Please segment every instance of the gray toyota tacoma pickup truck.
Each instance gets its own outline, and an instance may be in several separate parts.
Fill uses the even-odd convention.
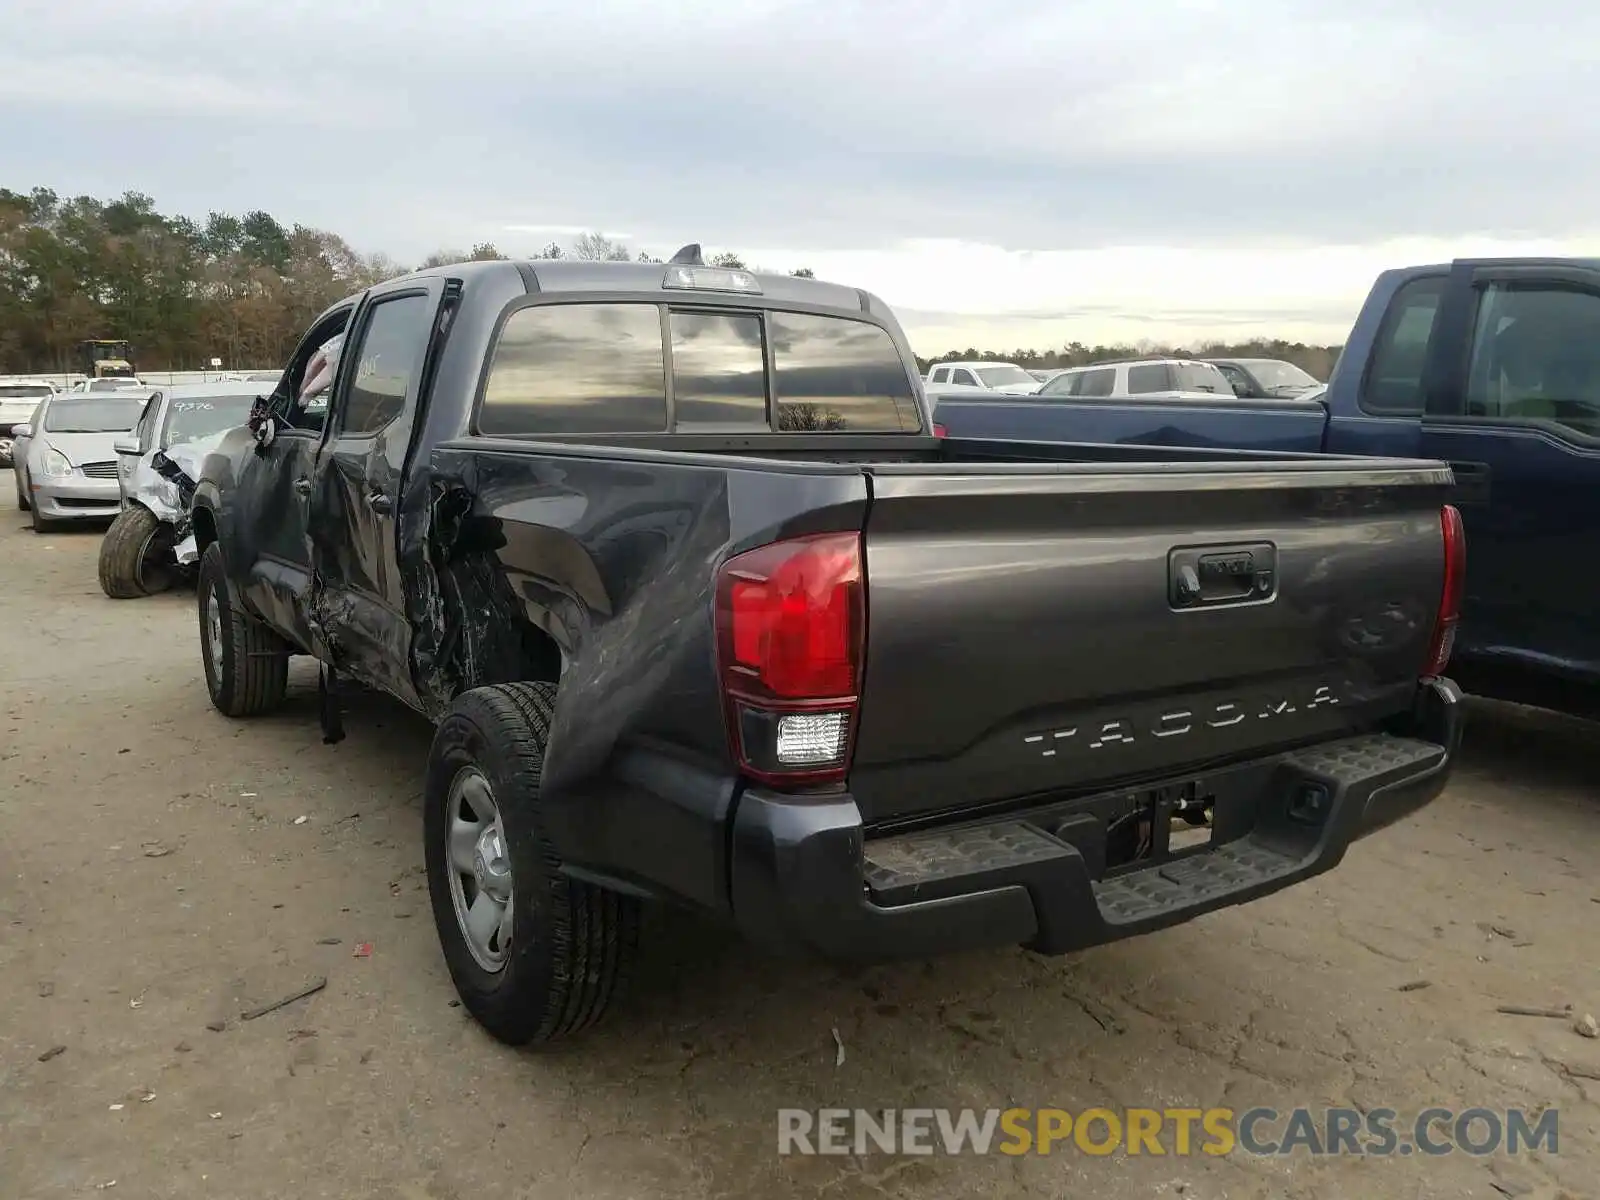
[[[347,681],[386,691],[434,722],[424,799],[424,854],[442,952],[464,1004],[494,1036],[511,1043],[552,1040],[590,1024],[616,995],[634,953],[641,903],[661,900],[714,914],[762,944],[858,961],[1018,944],[1052,955],[1143,933],[1262,896],[1335,867],[1352,841],[1413,811],[1443,788],[1460,740],[1459,693],[1445,677],[1465,553],[1446,466],[1430,461],[951,439],[932,423],[909,346],[890,310],[869,293],[824,282],[709,268],[689,246],[667,265],[489,261],[436,268],[382,284],[327,311],[309,331],[274,392],[205,459],[194,497],[200,643],[212,703],[232,718],[265,712],[282,700],[291,655],[320,660],[325,742],[341,737],[338,699]],[[307,368],[334,337],[343,347],[323,403],[307,400]]]

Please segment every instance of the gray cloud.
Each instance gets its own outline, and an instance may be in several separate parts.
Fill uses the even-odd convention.
[[[1600,6],[1540,0],[1509,6],[1476,0],[1409,10],[1371,0],[1161,0],[1138,4],[949,0],[750,0],[742,6],[602,0],[558,8],[510,1],[350,0],[336,7],[281,0],[80,0],[70,5],[22,0],[0,48],[0,103],[7,115],[0,183],[106,193],[139,187],[169,210],[266,208],[282,218],[335,228],[363,247],[406,256],[486,238],[514,248],[549,240],[523,225],[631,230],[639,243],[866,248],[903,238],[950,237],[1027,250],[1122,244],[1320,243],[1483,233],[1557,236],[1590,230],[1600,169],[1600,80],[1592,66]]]

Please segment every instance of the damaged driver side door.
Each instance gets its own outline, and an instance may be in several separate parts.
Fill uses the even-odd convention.
[[[298,395],[308,364],[319,347],[345,327],[353,309],[345,308],[323,317],[303,338],[267,404],[275,419],[272,436],[243,442],[243,451],[234,461],[235,481],[230,496],[228,523],[232,536],[223,539],[231,578],[239,579],[247,606],[299,646],[322,658],[327,651],[308,612],[313,589],[313,559],[310,537],[312,481],[324,430],[324,415],[315,398],[303,399]]]
[[[442,279],[426,284],[408,283],[392,291],[375,291],[357,315],[345,346],[329,410],[327,431],[317,459],[312,495],[311,539],[315,584],[313,619],[330,648],[332,666],[355,679],[415,705],[416,693],[410,670],[411,628],[406,616],[398,552],[398,526],[403,480],[430,340],[443,292]]]

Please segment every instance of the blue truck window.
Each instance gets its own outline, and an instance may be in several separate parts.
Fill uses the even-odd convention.
[[[767,313],[769,337],[773,347],[778,428],[784,431],[920,432],[921,422],[906,365],[889,334],[881,327],[859,320],[775,311]]]
[[[1360,403],[1363,410],[1384,415],[1420,415],[1424,408],[1422,384],[1429,341],[1446,280],[1442,275],[1414,279],[1398,289],[1383,320],[1364,380]]]
[[[1554,425],[1586,439],[1600,436],[1600,295],[1554,284],[1509,286],[1494,283],[1482,291],[1466,392],[1464,418]]]
[[[538,305],[517,310],[506,321],[492,358],[477,424],[479,433],[494,435],[660,433],[666,430],[665,356],[658,306],[646,303],[567,303]]]
[[[713,432],[730,429],[740,431],[770,429],[767,406],[767,374],[761,317],[754,313],[736,314],[674,310],[670,314],[675,429],[679,431]]]

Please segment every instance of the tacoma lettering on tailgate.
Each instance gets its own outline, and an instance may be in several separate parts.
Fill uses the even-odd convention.
[[[1250,720],[1270,720],[1341,703],[1332,685],[1318,684],[1299,695],[1216,702],[1192,709],[1175,707],[1151,716],[1123,717],[1025,735],[1023,743],[1044,757],[1053,757],[1061,750],[1083,746],[1090,750],[1134,744],[1143,736],[1164,739],[1186,736],[1208,729],[1225,729]]]

